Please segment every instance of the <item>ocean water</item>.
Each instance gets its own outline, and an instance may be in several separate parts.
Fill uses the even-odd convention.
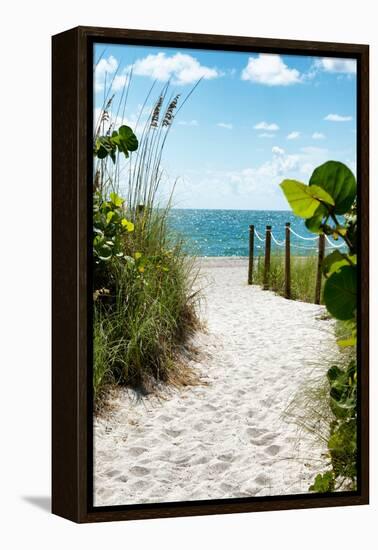
[[[260,236],[264,239],[266,225],[271,225],[273,235],[279,243],[285,239],[285,223],[290,222],[292,229],[301,236],[309,238],[316,236],[307,230],[303,220],[293,215],[290,211],[232,210],[184,209],[172,209],[169,222],[173,230],[183,235],[187,253],[202,256],[248,256],[249,248],[249,225],[253,224]],[[293,255],[317,255],[318,240],[302,240],[291,233],[291,251]],[[264,243],[255,237],[255,255],[262,255],[264,251]],[[276,244],[273,239],[272,244],[272,252],[284,251],[284,247]]]

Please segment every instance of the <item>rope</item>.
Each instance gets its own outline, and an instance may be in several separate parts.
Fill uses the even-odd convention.
[[[293,235],[303,240],[307,241],[311,241],[318,240],[319,236],[310,237],[306,237],[302,236],[297,233],[290,227],[289,229]],[[346,245],[343,243],[339,244],[335,244],[331,241],[327,235],[324,235],[329,245],[325,245],[337,249],[344,247]],[[310,246],[306,246],[300,245],[292,242],[289,244],[293,247],[303,249],[312,250],[316,250],[317,247]],[[278,246],[285,246],[285,240],[281,241],[277,240],[271,231],[271,237],[273,242]],[[254,227],[254,233],[257,238],[260,242],[265,243],[265,239],[259,234]]]
[[[315,240],[319,238],[317,236],[313,237],[306,237],[302,236],[297,233],[290,227],[289,228],[290,230],[292,234],[293,234],[299,238],[303,240]]]
[[[265,239],[261,237],[258,233],[256,229],[254,229],[255,236],[256,236],[259,241],[264,242],[265,242]]]
[[[276,240],[273,233],[271,233],[271,237],[273,241],[274,241],[276,245],[281,246],[283,246],[285,243],[285,241],[281,241],[281,242]]]
[[[342,244],[337,245],[332,242],[326,234],[325,237],[329,244],[332,248],[337,248],[335,249],[341,248],[345,246],[345,243],[340,243]]]

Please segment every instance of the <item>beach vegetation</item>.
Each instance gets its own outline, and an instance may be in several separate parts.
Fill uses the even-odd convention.
[[[341,367],[335,364],[330,367],[327,373],[328,391],[327,399],[332,416],[330,420],[327,443],[328,447],[329,467],[326,471],[318,473],[309,490],[323,493],[342,489],[355,490],[357,482],[357,367],[355,359],[355,351],[357,332],[356,310],[357,306],[357,226],[356,205],[357,185],[354,175],[348,167],[338,161],[328,161],[314,170],[308,185],[292,180],[283,180],[281,187],[294,213],[305,219],[307,228],[315,233],[331,236],[336,240],[343,240],[347,248],[346,252],[334,251],[324,259],[322,266],[325,279],[323,295],[323,300],[329,314],[338,321],[338,327],[342,326],[345,334],[338,340],[340,347],[353,349],[345,364]]]
[[[291,299],[312,303],[314,302],[316,279],[317,257],[313,256],[291,256]],[[277,252],[272,255],[270,260],[269,283],[269,288],[279,295],[285,296],[285,255]],[[264,279],[264,256],[258,256],[255,265],[253,279],[256,284],[263,285]]]
[[[159,192],[163,178],[162,157],[180,96],[168,98],[168,86],[165,86],[152,106],[140,130],[124,125],[121,117],[111,116],[111,107],[117,99],[113,96],[107,101],[98,121],[94,136],[93,223],[93,386],[96,407],[101,404],[109,386],[119,384],[132,386],[148,392],[161,382],[187,380],[180,355],[198,321],[196,310],[200,291],[192,291],[196,278],[195,259],[185,253],[181,237],[170,230],[168,219],[171,203],[172,187],[166,200],[162,201]],[[127,90],[123,90],[116,112],[124,112]],[[141,109],[139,122],[142,117],[149,94]]]

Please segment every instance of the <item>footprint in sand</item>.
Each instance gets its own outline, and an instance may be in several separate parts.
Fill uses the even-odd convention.
[[[266,450],[265,448],[265,452],[270,455],[273,456],[277,455],[280,450],[281,447],[277,445],[270,445]]]
[[[226,493],[231,494],[233,491],[235,487],[229,483],[225,482],[224,482],[220,484],[220,489]]]
[[[196,431],[200,432],[206,429],[206,425],[204,423],[200,422],[201,423],[196,423],[193,427]]]
[[[228,463],[219,461],[209,466],[211,467],[212,472],[219,474],[224,472],[230,468],[230,464]]]
[[[117,476],[116,480],[121,482],[126,483],[128,481],[128,477],[124,475],[122,475],[118,477]]]
[[[159,415],[158,419],[165,423],[170,422],[172,419],[173,418],[169,416],[164,414],[160,414],[162,415]]]
[[[105,472],[105,475],[112,478],[117,476],[117,475],[121,474],[121,471],[116,469],[110,469]]]
[[[233,453],[226,453],[222,454],[217,456],[219,457],[216,457],[221,461],[228,462],[232,462],[236,459],[235,458]]]
[[[133,457],[137,457],[146,452],[147,450],[146,448],[142,447],[130,447],[132,448],[128,449],[128,454]]]
[[[142,477],[148,475],[150,472],[151,471],[147,468],[140,466],[134,466],[130,468],[131,475],[132,474],[138,477]]]
[[[270,485],[271,484],[271,480],[267,475],[263,474],[259,474],[254,480],[254,482],[261,486],[265,486],[266,487]]]
[[[210,461],[210,457],[204,456],[197,458],[192,461],[191,463],[194,465],[199,465],[206,464]]]
[[[276,436],[272,434],[268,434],[268,435],[262,437],[258,439],[250,439],[250,441],[253,445],[262,446],[266,445],[273,441],[274,440]]]
[[[175,438],[176,438],[182,434],[184,430],[169,428],[171,429],[166,429],[164,433],[169,436]]]
[[[146,489],[146,488],[151,486],[151,483],[143,480],[138,480],[131,485],[131,488],[134,490],[141,490]]]
[[[256,428],[247,428],[246,432],[248,436],[255,438],[257,438],[266,433],[265,430]]]

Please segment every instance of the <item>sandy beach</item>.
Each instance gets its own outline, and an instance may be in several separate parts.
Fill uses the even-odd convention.
[[[336,358],[338,351],[333,332],[333,321],[323,319],[323,306],[287,300],[259,287],[246,285],[247,260],[236,258],[214,258],[200,260],[205,297],[201,313],[208,331],[197,333],[193,342],[199,352],[198,359],[190,364],[198,372],[203,384],[176,390],[169,389],[160,397],[148,395],[142,398],[132,390],[120,389],[114,398],[110,412],[94,421],[94,506],[197,500],[304,493],[326,461],[320,457],[327,448],[307,434],[298,434],[298,429],[284,414],[286,407],[303,385],[314,377],[314,369],[324,364],[324,373],[328,367],[324,357],[331,351]]]

